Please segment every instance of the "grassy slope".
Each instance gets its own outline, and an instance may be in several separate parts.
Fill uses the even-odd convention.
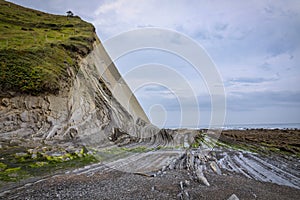
[[[95,40],[94,27],[90,24],[81,20],[79,17],[72,17],[53,15],[29,9],[1,0],[0,1],[0,96],[7,95],[9,92],[37,94],[42,93],[57,93],[63,87],[70,82],[70,76],[67,72],[67,67],[77,68],[77,56],[84,56],[89,53],[92,48],[92,44]]]

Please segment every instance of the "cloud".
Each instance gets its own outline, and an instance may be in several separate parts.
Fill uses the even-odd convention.
[[[300,91],[290,92],[292,91],[265,91],[263,92],[251,92],[245,93],[239,92],[231,93],[227,95],[227,109],[229,110],[242,112],[246,111],[259,110],[263,110],[267,108],[274,108],[276,109],[282,107],[292,107],[297,108],[296,110],[300,111]]]
[[[271,81],[275,81],[279,79],[277,78],[268,78],[256,77],[258,78],[254,77],[241,77],[239,78],[232,79],[228,82],[235,83],[262,83]]]
[[[211,104],[209,95],[196,96],[196,101],[192,98],[182,96],[178,96],[166,88],[158,86],[149,85],[135,92],[135,96],[139,99],[143,108],[147,114],[155,123],[160,124],[164,122],[166,116],[165,127],[195,127],[200,124],[202,125],[209,124],[211,112]],[[158,106],[162,108],[158,110],[153,108],[153,106]]]
[[[300,8],[298,0],[280,0],[276,1],[260,0],[243,1],[235,0],[222,1],[214,0],[183,0],[171,1],[151,0],[147,1],[135,0],[123,0],[107,1],[92,0],[87,3],[77,0],[69,0],[63,1],[55,0],[47,1],[33,0],[29,1],[17,0],[11,0],[14,2],[52,13],[63,14],[68,10],[72,10],[76,14],[93,23],[102,42],[116,34],[138,28],[159,27],[174,30],[186,34],[203,46],[213,60],[223,78],[227,95],[229,112],[229,120],[236,121],[241,119],[252,120],[257,116],[265,116],[259,120],[266,121],[287,119],[291,121],[299,121],[299,114],[289,115],[289,112],[299,112],[299,90],[298,85],[300,81],[300,41],[299,37],[300,27]],[[174,69],[178,76],[171,76],[165,73],[146,73],[138,70],[126,79],[129,85],[140,84],[146,81],[150,81],[158,83],[168,79],[167,87],[160,85],[148,86],[137,93],[143,105],[150,105],[154,102],[162,102],[174,115],[179,112],[178,97],[189,107],[193,107],[192,101],[188,99],[195,96],[200,102],[198,107],[209,107],[208,98],[202,97],[208,94],[204,80],[198,77],[188,64],[180,59],[162,52],[149,51],[148,53],[138,53],[126,56],[115,63],[123,76],[137,66],[151,63],[160,64]],[[188,87],[180,82],[190,83],[193,93],[187,92]],[[278,109],[282,113],[280,118],[273,118]],[[181,44],[179,38],[172,38],[173,43]],[[230,114],[237,111],[238,115],[230,115]],[[176,80],[181,76],[181,81]]]
[[[68,10],[71,10],[74,14],[79,16],[85,20],[92,22],[95,18],[95,14],[94,16],[93,13],[97,7],[106,2],[102,0],[91,0],[87,3],[79,0],[63,0],[65,1],[57,0],[46,1],[34,0],[27,1],[21,0],[8,0],[8,1],[21,5],[31,8],[35,9],[49,13],[56,14],[65,15]]]

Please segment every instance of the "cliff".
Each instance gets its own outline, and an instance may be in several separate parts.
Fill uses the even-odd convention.
[[[117,69],[94,32],[94,27],[90,24],[83,21],[78,17],[72,17],[52,15],[21,7],[1,0],[1,13],[2,33],[1,38],[5,43],[1,43],[0,56],[1,61],[0,76],[0,144],[2,148],[9,146],[36,147],[43,145],[57,145],[67,148],[74,145],[94,145],[98,146],[111,144],[119,138],[123,138],[121,143],[144,140],[156,134],[159,130],[151,124],[134,95],[120,75]],[[115,92],[116,86],[122,89]]]

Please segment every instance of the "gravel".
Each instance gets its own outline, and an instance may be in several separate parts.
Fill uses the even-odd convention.
[[[104,173],[99,172],[92,174],[82,174],[78,175],[74,174],[57,176],[17,189],[11,191],[0,198],[3,199],[77,199],[169,199],[227,199],[232,196],[236,196],[240,199],[297,199],[300,195],[300,190],[285,186],[281,186],[271,183],[266,183],[260,182],[235,174],[219,175],[212,173],[207,173],[206,176],[210,182],[210,186],[206,186],[194,180],[190,180],[187,170],[176,170],[168,171],[163,175],[152,177],[112,170]]]

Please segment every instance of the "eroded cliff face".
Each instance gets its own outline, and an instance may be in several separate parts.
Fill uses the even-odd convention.
[[[79,62],[80,70],[76,73],[70,69],[69,74],[73,79],[73,83],[71,87],[62,91],[57,95],[41,95],[37,96],[25,95],[10,97],[0,99],[0,141],[2,147],[14,145],[29,147],[39,146],[44,144],[57,145],[64,147],[71,145],[91,145],[95,147],[114,143],[118,140],[119,144],[131,142],[149,141],[153,140],[153,136],[158,137],[164,133],[159,133],[159,129],[150,124],[148,119],[138,102],[120,75],[104,49],[101,43],[97,41],[94,44],[94,50],[86,57]]]

